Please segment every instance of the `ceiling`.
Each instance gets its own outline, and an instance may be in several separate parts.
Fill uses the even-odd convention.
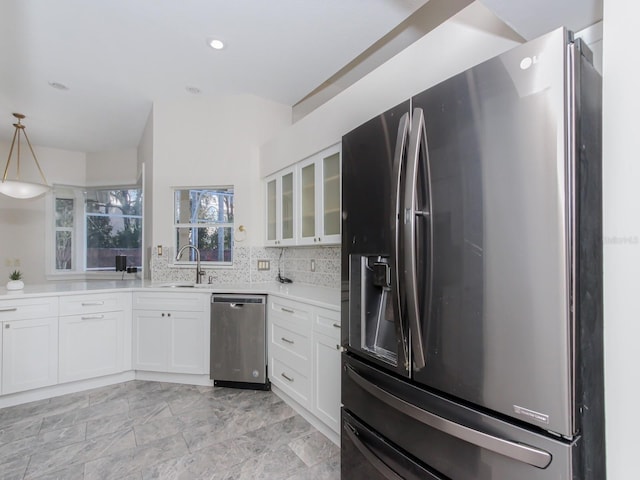
[[[24,113],[30,138],[35,145],[89,152],[107,151],[136,147],[154,100],[192,96],[188,89],[197,88],[202,96],[248,93],[288,105],[294,105],[408,18],[429,0],[93,0],[1,0],[0,29],[0,140],[8,141],[13,133],[11,112]],[[563,24],[575,29],[585,28],[602,17],[602,0],[482,0],[485,4],[524,38],[532,38]],[[227,44],[223,50],[213,51],[206,41],[215,36]],[[63,84],[68,90],[54,89],[49,83]]]

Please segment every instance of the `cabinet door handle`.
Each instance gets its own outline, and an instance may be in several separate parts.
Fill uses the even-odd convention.
[[[104,301],[94,301],[92,302],[82,302],[81,305],[84,306],[100,306],[104,305]]]
[[[81,320],[99,320],[104,318],[104,315],[90,315],[88,316],[83,316],[82,315]]]
[[[292,314],[296,313],[295,312],[294,310],[285,308],[283,307],[281,307],[281,311]]]
[[[294,379],[288,376],[284,373],[281,373],[281,376],[287,380],[287,381],[292,382],[294,381]]]
[[[281,340],[285,342],[290,344],[294,344],[294,341],[286,338],[285,337],[281,337]]]
[[[337,328],[341,328],[341,324],[337,323],[333,323],[333,327]]]
[[[14,312],[18,310],[17,307],[10,307],[6,308],[0,308],[0,312]]]

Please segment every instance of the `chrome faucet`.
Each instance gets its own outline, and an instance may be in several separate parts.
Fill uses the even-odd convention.
[[[194,250],[196,254],[196,284],[201,284],[201,277],[206,273],[201,269],[200,258],[200,252],[198,248],[191,244],[188,244],[181,247],[176,256],[176,260],[180,259],[184,250],[190,248]]]

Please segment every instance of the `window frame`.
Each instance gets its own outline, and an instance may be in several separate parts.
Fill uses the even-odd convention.
[[[208,185],[206,186],[177,186],[171,188],[172,218],[172,244],[174,253],[172,256],[172,266],[179,268],[193,268],[197,261],[189,259],[190,255],[184,253],[181,260],[176,259],[177,252],[179,251],[178,242],[178,229],[183,228],[193,229],[210,227],[214,226],[229,229],[231,236],[230,245],[231,257],[231,261],[209,261],[201,260],[201,265],[211,268],[233,268],[235,256],[235,214],[232,222],[213,222],[197,221],[194,223],[185,223],[177,222],[177,215],[176,192],[183,190],[193,190],[206,191],[227,190],[232,196],[235,209],[235,185]]]
[[[52,189],[46,194],[45,201],[46,205],[45,250],[45,260],[46,264],[45,279],[50,280],[122,279],[124,272],[116,272],[115,268],[106,270],[95,269],[87,270],[86,261],[87,244],[86,239],[86,229],[85,192],[92,190],[114,190],[135,189],[140,191],[142,201],[141,210],[141,225],[144,221],[144,188],[140,185],[112,185],[86,186],[54,184]],[[56,198],[66,198],[74,200],[74,224],[72,228],[72,270],[57,270],[56,265],[56,232],[58,228],[56,224]],[[144,233],[141,235],[141,265],[137,271],[139,275],[143,274],[145,264]]]
[[[144,248],[142,231],[144,218],[143,189],[139,186],[94,186],[90,187],[86,187],[82,190],[84,195],[83,202],[83,226],[82,237],[84,242],[83,251],[84,270],[86,273],[99,272],[111,272],[115,265],[108,267],[95,267],[89,268],[86,263],[88,250],[86,230],[88,222],[87,220],[89,216],[107,218],[136,218],[140,220],[140,265],[127,265],[130,267],[136,267],[137,271],[141,272],[144,264],[144,258],[143,254]],[[140,215],[130,215],[102,213],[93,212],[89,213],[86,208],[87,202],[87,197],[86,193],[89,191],[116,191],[118,190],[137,190],[140,197]]]

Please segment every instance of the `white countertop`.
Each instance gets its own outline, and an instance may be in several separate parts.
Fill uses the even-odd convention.
[[[0,286],[0,301],[42,296],[48,296],[69,295],[96,292],[105,293],[111,291],[143,291],[225,293],[247,293],[272,295],[299,301],[334,310],[340,310],[340,290],[306,284],[281,284],[276,282],[235,284],[202,284],[192,288],[177,287],[173,288],[168,287],[168,283],[153,283],[142,280],[94,280],[90,281],[54,281],[37,285],[26,285],[22,290],[10,291]]]

